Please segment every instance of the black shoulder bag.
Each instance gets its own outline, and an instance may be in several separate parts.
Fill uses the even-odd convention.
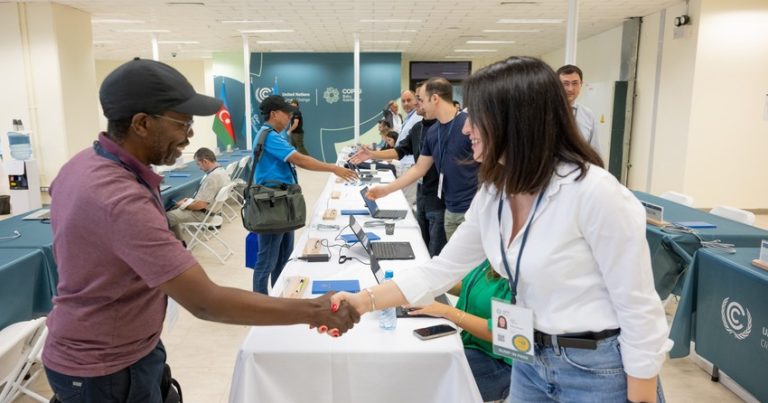
[[[250,232],[267,234],[287,232],[303,227],[306,219],[306,207],[301,188],[298,184],[292,184],[275,181],[268,181],[265,185],[253,184],[253,177],[258,163],[263,153],[264,142],[269,131],[268,127],[261,131],[257,137],[258,141],[254,149],[254,157],[251,163],[251,168],[247,184],[243,192],[244,203],[241,212],[243,226]],[[294,178],[298,182],[295,170],[291,167]]]

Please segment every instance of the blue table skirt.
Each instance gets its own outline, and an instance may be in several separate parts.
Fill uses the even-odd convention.
[[[45,262],[46,258],[41,249],[0,249],[0,329],[16,322],[33,319],[47,314],[52,308],[51,300],[54,294],[55,284]]]
[[[768,384],[766,374],[768,367],[768,271],[752,266],[751,261],[759,256],[759,248],[738,248],[734,255],[702,248],[697,252],[683,286],[681,298],[672,326],[670,337],[676,343],[669,356],[676,359],[690,354],[690,341],[695,341],[697,353],[720,368],[739,384],[761,401],[768,401]]]

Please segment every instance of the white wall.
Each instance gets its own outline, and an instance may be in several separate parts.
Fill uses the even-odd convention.
[[[27,104],[27,79],[24,61],[24,52],[20,45],[21,39],[17,7],[16,3],[0,3],[0,61],[0,77],[5,77],[2,86],[3,90],[0,96],[0,151],[6,160],[10,159],[6,132],[12,130],[12,119],[22,119],[28,129],[30,122]],[[0,194],[9,195],[9,187],[4,168],[0,165]]]
[[[696,58],[691,106],[687,160],[685,166],[684,191],[693,195],[698,206],[732,205],[743,208],[768,208],[768,190],[763,169],[768,148],[768,117],[764,117],[768,93],[768,0],[733,0],[726,2],[710,0],[702,0],[701,7],[698,48]]]
[[[768,52],[768,3],[760,0],[736,0],[725,2],[714,0],[691,0],[688,10],[683,3],[667,9],[663,36],[659,37],[661,12],[644,18],[639,64],[638,93],[633,130],[629,186],[657,194],[671,190],[693,195],[696,207],[711,207],[723,204],[750,209],[768,208],[768,189],[759,185],[763,176],[758,171],[765,159],[763,151],[768,147],[768,122],[762,117],[768,87]],[[692,25],[677,30],[672,24],[673,17],[687,13],[691,16]],[[658,92],[654,91],[658,79]]]
[[[0,5],[0,24],[2,32],[0,39],[3,69],[0,73],[5,78],[3,91],[0,95],[0,125],[10,130],[11,118],[21,118],[31,133],[33,152],[39,166],[42,185],[48,185],[64,162],[82,147],[87,146],[86,133],[96,131],[97,119],[94,113],[96,99],[93,93],[94,74],[90,20],[88,15],[76,9],[51,3],[10,3]]]
[[[696,56],[698,23],[697,19],[699,0],[692,0],[688,11],[694,23],[675,32],[672,22],[674,18],[686,12],[686,6],[682,3],[667,9],[663,29],[663,36],[659,37],[661,13],[645,17],[642,30],[639,65],[643,66],[638,75],[636,104],[638,108],[635,113],[631,148],[638,142],[642,148],[648,147],[648,154],[641,154],[632,149],[629,187],[657,194],[672,190],[685,193],[685,161],[688,154],[690,118]],[[658,92],[654,91],[658,79]],[[654,107],[656,111],[655,122],[653,113]]]

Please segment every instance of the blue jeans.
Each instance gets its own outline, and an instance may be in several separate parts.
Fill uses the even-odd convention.
[[[157,345],[149,354],[130,366],[113,374],[95,377],[86,377],[70,376],[45,368],[48,381],[58,400],[63,403],[158,403],[162,402],[160,386],[167,354],[161,341]]]
[[[281,273],[291,254],[293,249],[294,237],[294,231],[274,234],[258,234],[258,242],[259,248],[257,260],[254,268],[253,279],[253,291],[265,294],[268,294],[268,289],[267,282],[271,275],[271,285],[273,286]]]
[[[477,349],[465,348],[464,351],[475,380],[480,391],[483,401],[486,402],[504,399],[509,395],[510,385],[511,366],[502,360],[496,359]]]
[[[627,402],[627,383],[620,352],[617,335],[600,341],[596,350],[591,350],[559,347],[535,348],[535,361],[531,364],[515,361],[512,372],[509,402],[610,402],[623,403]],[[660,379],[657,388],[657,403],[665,403]]]
[[[429,253],[431,257],[438,255],[447,242],[444,227],[444,210],[439,210],[427,211],[417,202],[417,209],[416,216],[421,232],[423,239],[428,248]]]

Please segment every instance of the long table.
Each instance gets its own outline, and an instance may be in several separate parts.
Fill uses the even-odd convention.
[[[766,373],[768,366],[768,271],[752,266],[751,261],[759,256],[759,248],[738,248],[733,255],[701,248],[696,254],[683,286],[681,297],[672,326],[670,337],[676,342],[669,356],[676,359],[690,354],[690,341],[695,341],[695,352],[719,368],[731,378],[761,401],[768,401],[768,385]]]
[[[461,339],[456,335],[423,342],[412,335],[413,329],[450,322],[434,318],[415,318],[399,319],[395,331],[379,329],[377,314],[368,314],[349,332],[337,339],[311,331],[305,325],[262,327],[252,327],[238,354],[230,390],[230,402],[310,402],[314,403],[365,402],[481,402],[480,395],[465,357]],[[361,259],[338,264],[339,248],[333,248],[330,262],[314,263],[292,260],[286,265],[271,294],[279,295],[288,276],[306,275],[312,279],[358,279],[362,288],[377,284],[367,263],[368,258],[361,246],[357,244],[344,251],[345,256]],[[322,220],[325,208],[346,209],[361,209],[364,205],[358,190],[362,187],[337,183],[332,175],[308,220],[310,224],[296,242],[293,257],[300,255],[309,238],[328,239],[332,245],[339,230],[325,231],[316,226],[320,223],[344,226],[349,222],[348,216],[340,216],[333,220]],[[382,270],[393,270],[395,275],[430,257],[413,214],[409,211],[405,220],[397,221],[394,235],[385,235],[383,227],[364,228],[366,232],[374,232],[384,240],[410,241],[416,256],[416,261],[381,261]],[[408,204],[400,191],[377,201],[382,208],[407,209]],[[329,199],[332,191],[340,191],[341,199]],[[367,216],[356,216],[362,224],[372,219]],[[302,297],[310,298],[311,283]]]
[[[650,250],[656,290],[663,300],[673,291],[680,292],[680,279],[692,262],[694,253],[702,247],[695,235],[671,232],[649,224],[646,231],[646,236]],[[733,244],[737,247],[759,247],[761,239],[768,239],[768,231],[734,221],[689,207],[643,192],[635,191],[634,193],[639,200],[648,202],[664,207],[664,220],[669,222],[702,221],[714,224],[716,228],[696,229],[697,234],[706,241],[710,241],[718,239],[722,242]]]

